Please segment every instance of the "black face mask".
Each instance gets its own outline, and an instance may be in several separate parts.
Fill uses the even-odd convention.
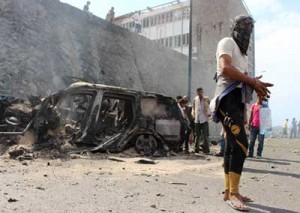
[[[231,34],[234,40],[237,44],[238,45],[240,50],[243,55],[247,55],[247,52],[249,45],[251,37],[251,34],[253,30],[253,27],[254,21],[252,17],[244,15],[242,15],[237,17],[236,17],[234,22],[232,30],[232,34]]]

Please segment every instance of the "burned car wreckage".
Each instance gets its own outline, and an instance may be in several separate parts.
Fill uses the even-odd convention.
[[[98,84],[93,84],[82,82],[78,82],[46,98],[42,101],[30,99],[31,108],[22,103],[15,103],[6,108],[1,100],[2,114],[2,123],[0,135],[5,136],[24,135],[26,131],[33,131],[36,139],[35,143],[51,143],[52,140],[59,140],[61,144],[68,143],[80,150],[93,151],[97,151],[120,152],[130,147],[135,147],[138,153],[142,155],[151,155],[159,153],[162,155],[170,150],[177,150],[180,145],[180,128],[184,123],[179,109],[174,99],[160,94],[139,91],[117,87]]]

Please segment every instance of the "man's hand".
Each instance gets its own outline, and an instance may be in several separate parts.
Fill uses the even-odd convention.
[[[247,128],[250,132],[251,128],[250,124],[246,124],[246,130]]]
[[[272,87],[273,85],[273,84],[260,81],[260,79],[263,77],[261,76],[253,78],[253,82],[252,87],[254,89],[258,96],[262,98],[262,100],[267,100],[270,96],[271,92],[268,89],[268,87]]]

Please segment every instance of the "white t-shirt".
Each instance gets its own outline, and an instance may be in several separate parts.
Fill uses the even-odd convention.
[[[218,79],[216,87],[215,95],[210,104],[210,108],[213,113],[216,109],[218,97],[227,87],[236,81],[236,80],[231,79],[226,77],[222,75],[220,63],[220,57],[225,54],[230,56],[232,60],[231,64],[241,72],[244,73],[248,73],[248,56],[242,54],[238,46],[235,41],[231,38],[230,37],[226,37],[219,41],[216,53],[217,65],[217,74]],[[239,86],[236,86],[241,88],[242,86],[242,82]]]
[[[203,97],[201,101],[200,98],[198,98],[195,103],[196,105],[197,103],[197,117],[195,119],[195,123],[199,123],[201,124],[207,122],[207,117],[204,112],[204,103],[205,101]]]
[[[219,79],[218,80],[218,85],[222,84],[226,84],[227,85],[235,81],[226,77],[224,77],[221,73],[220,60],[219,60],[221,56],[225,54],[230,56],[232,59],[232,65],[236,68],[241,72],[243,73],[247,73],[248,71],[248,56],[246,55],[242,55],[240,50],[233,38],[227,37],[219,41],[216,53],[217,65],[217,74]]]
[[[135,14],[134,14],[132,18],[134,19],[136,25],[137,24],[141,25],[141,15],[137,13]]]

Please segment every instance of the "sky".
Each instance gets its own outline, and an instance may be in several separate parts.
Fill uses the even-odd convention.
[[[262,81],[274,83],[274,87],[270,89],[272,94],[269,103],[272,113],[273,125],[282,125],[284,120],[288,118],[290,122],[294,116],[298,122],[300,119],[300,99],[297,94],[300,93],[300,42],[296,39],[300,38],[300,7],[299,0],[244,0],[255,20],[255,64],[256,75],[263,75]],[[145,9],[148,6],[156,6],[161,4],[170,2],[172,0],[91,0],[90,11],[95,15],[104,18],[111,7],[114,7],[116,16],[122,15],[133,11]],[[77,8],[82,9],[87,0],[61,0],[61,2],[67,3]]]

